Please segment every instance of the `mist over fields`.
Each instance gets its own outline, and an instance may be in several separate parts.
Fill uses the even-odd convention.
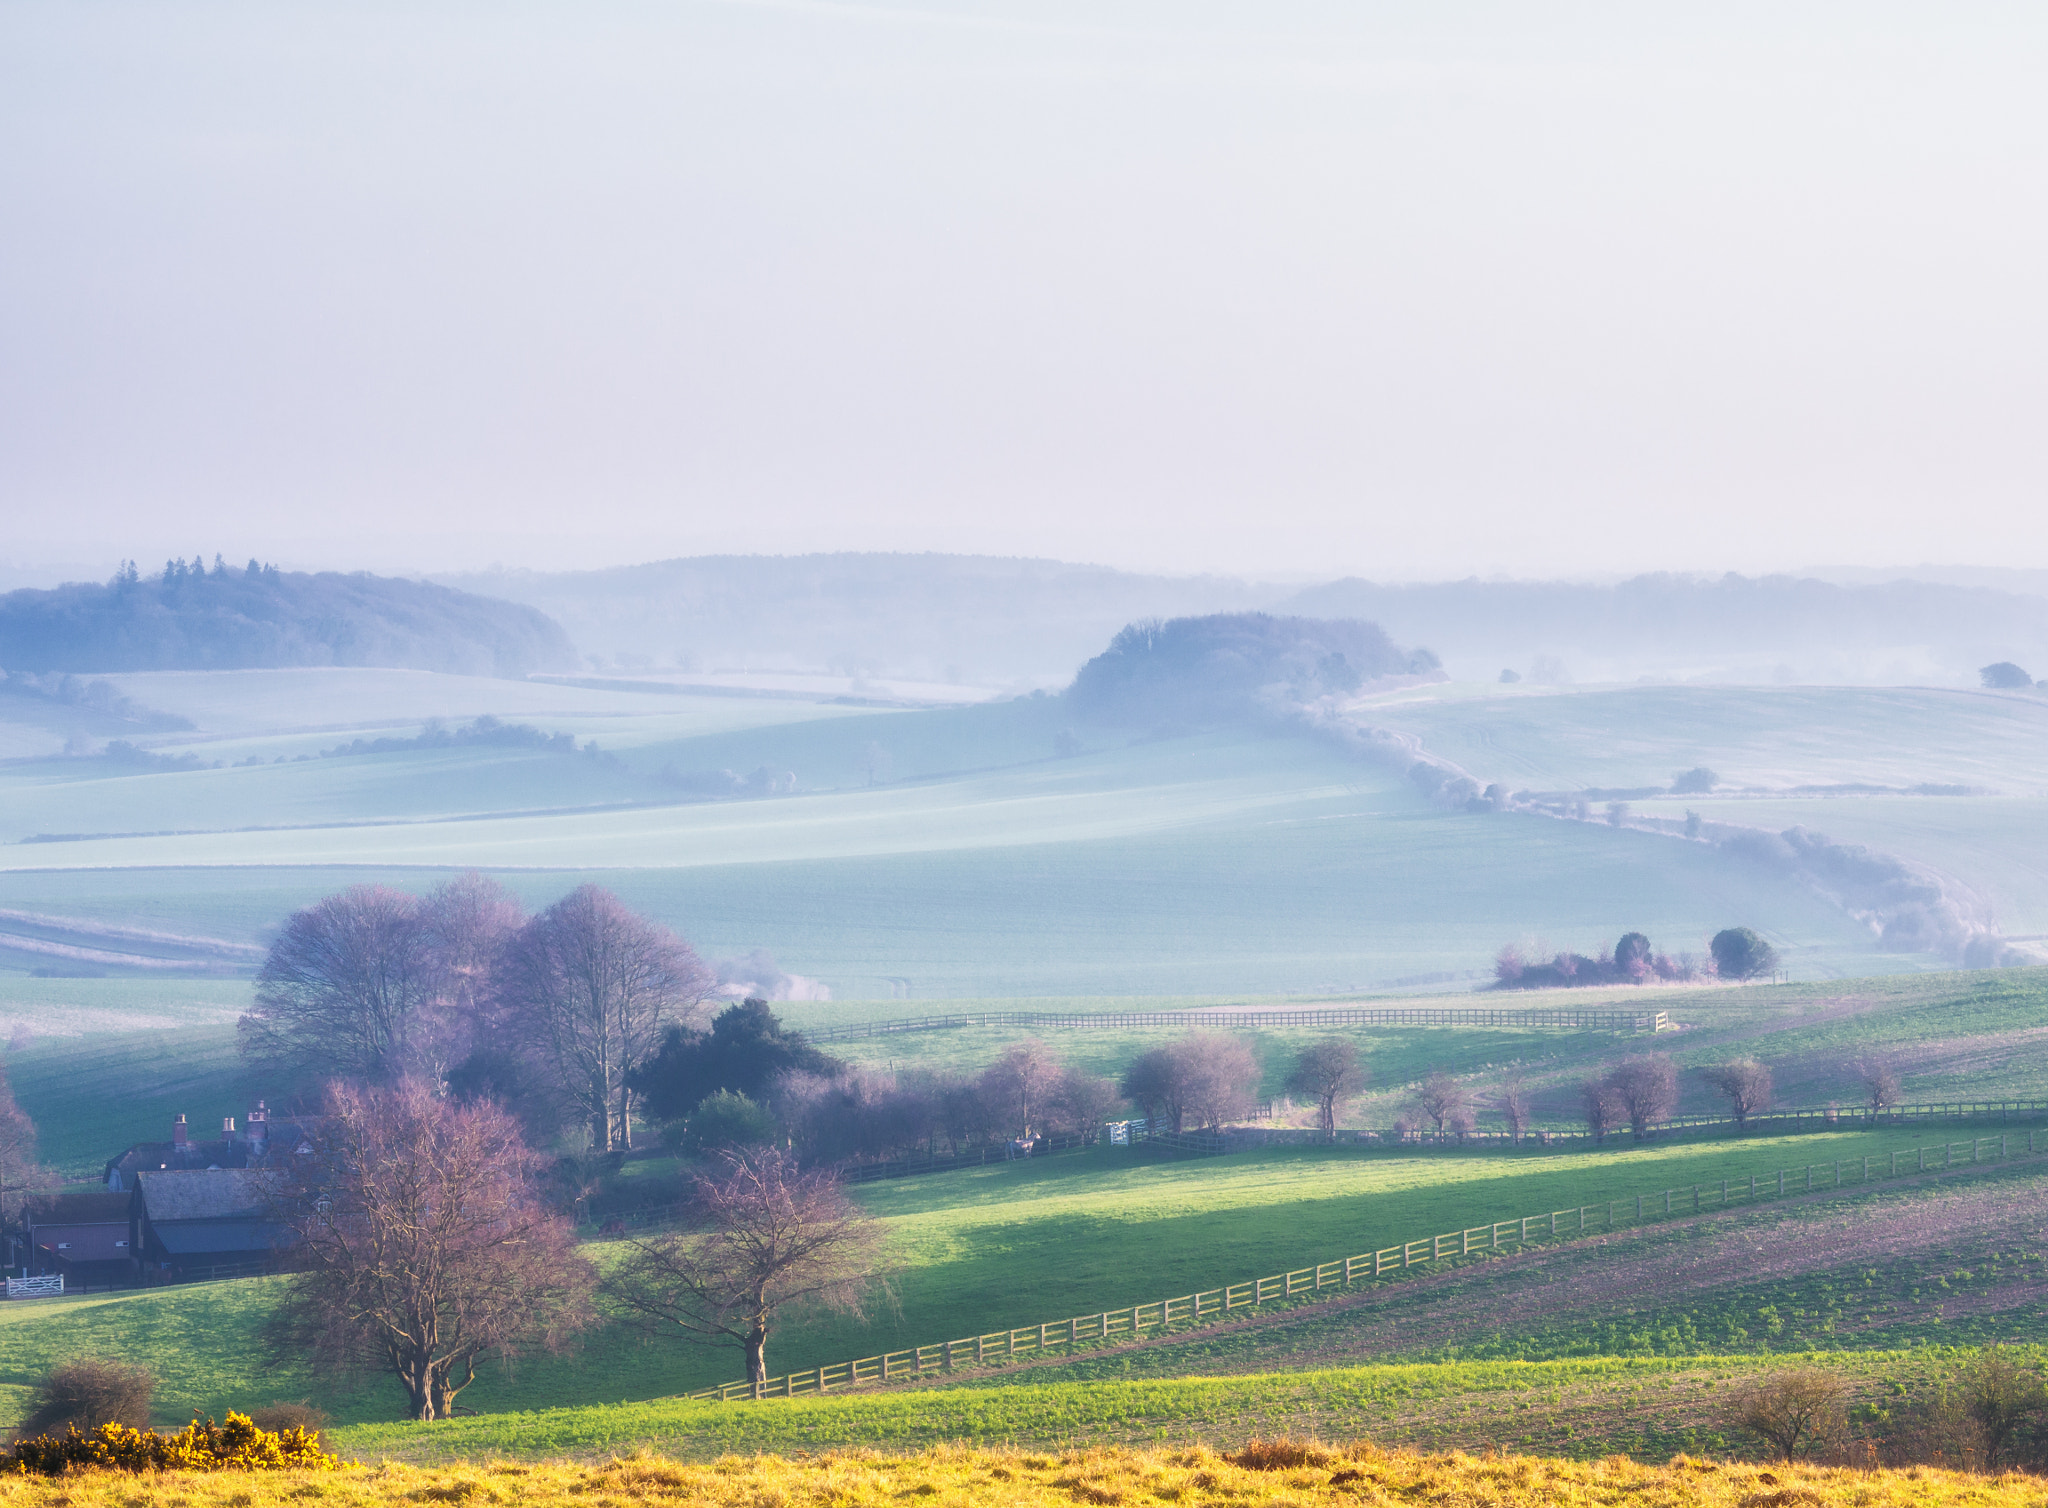
[[[1163,577],[1048,561],[969,556],[836,554],[689,558],[597,571],[479,573],[439,578],[468,592],[526,603],[561,622],[589,664],[624,670],[820,669],[846,675],[1012,686],[1060,686],[1123,625],[1142,619],[1257,610],[1287,615],[1372,620],[1399,642],[1429,646],[1458,679],[1493,679],[1504,668],[1528,678],[1593,682],[1653,679],[1709,682],[1976,685],[1979,666],[2003,659],[2048,666],[2048,601],[2015,572],[1961,580],[1889,579],[1844,583],[1812,577],[1647,575],[1612,584],[1471,580],[1421,585],[1378,584],[1355,577],[1305,586],[1211,576]]]
[[[1697,957],[1716,930],[1746,924],[1772,939],[1795,976],[2027,961],[2048,929],[2048,882],[2033,859],[2048,822],[2040,760],[2048,696],[1976,686],[1983,663],[2041,663],[2044,599],[1954,583],[1643,578],[1609,587],[1532,583],[1290,587],[942,555],[671,561],[606,573],[468,578],[461,590],[389,580],[223,570],[0,598],[10,652],[0,714],[0,966],[28,974],[235,975],[295,908],[358,876],[418,887],[476,866],[537,903],[595,877],[732,966],[838,999],[1317,992],[1478,987],[1503,943],[1595,952],[1626,929]]]

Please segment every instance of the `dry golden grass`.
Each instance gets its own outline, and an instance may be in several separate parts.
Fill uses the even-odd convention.
[[[684,1503],[703,1508],[894,1508],[905,1503],[982,1508],[1100,1508],[1227,1504],[1234,1508],[1417,1508],[1803,1508],[1916,1508],[1920,1505],[2039,1508],[2048,1503],[2048,1480],[2030,1476],[1978,1477],[1923,1468],[1871,1470],[1719,1462],[1681,1457],[1656,1467],[1614,1456],[1594,1463],[1533,1456],[1425,1455],[1374,1448],[1285,1441],[1252,1445],[1228,1458],[1203,1447],[1157,1450],[1097,1449],[1059,1454],[949,1447],[918,1452],[736,1457],[696,1465],[644,1454],[600,1464],[502,1462],[425,1467],[388,1463],[327,1472],[132,1475],[100,1471],[50,1479],[0,1478],[0,1508],[293,1508],[315,1502],[335,1508],[391,1504],[518,1504],[525,1508],[617,1508],[646,1503]]]

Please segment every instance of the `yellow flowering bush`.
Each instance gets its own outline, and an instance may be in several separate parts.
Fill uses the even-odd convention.
[[[162,1434],[111,1422],[83,1435],[74,1426],[61,1436],[46,1434],[20,1442],[9,1455],[0,1456],[0,1468],[17,1474],[55,1476],[72,1467],[107,1468],[136,1472],[175,1470],[189,1471],[331,1469],[341,1465],[339,1458],[322,1450],[315,1435],[295,1426],[267,1432],[243,1414],[230,1411],[224,1424],[198,1419],[176,1434]]]

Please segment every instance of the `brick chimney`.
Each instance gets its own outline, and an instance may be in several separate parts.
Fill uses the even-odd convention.
[[[234,1117],[224,1117],[222,1125],[222,1140],[231,1141],[235,1138],[236,1123]]]
[[[172,1130],[172,1145],[181,1147],[187,1144],[188,1137],[186,1116],[182,1112],[175,1115]]]
[[[247,1139],[253,1150],[261,1151],[267,1146],[268,1134],[267,1103],[260,1099],[256,1108],[250,1111],[246,1119],[246,1131]]]

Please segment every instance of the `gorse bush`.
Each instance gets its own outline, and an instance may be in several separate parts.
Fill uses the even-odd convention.
[[[316,1437],[295,1426],[267,1432],[246,1416],[230,1411],[224,1424],[196,1419],[182,1431],[167,1435],[111,1422],[85,1434],[71,1427],[63,1436],[44,1434],[21,1440],[10,1454],[0,1458],[0,1471],[23,1475],[56,1476],[71,1468],[99,1468],[131,1471],[226,1471],[334,1469],[345,1463],[321,1449]]]

